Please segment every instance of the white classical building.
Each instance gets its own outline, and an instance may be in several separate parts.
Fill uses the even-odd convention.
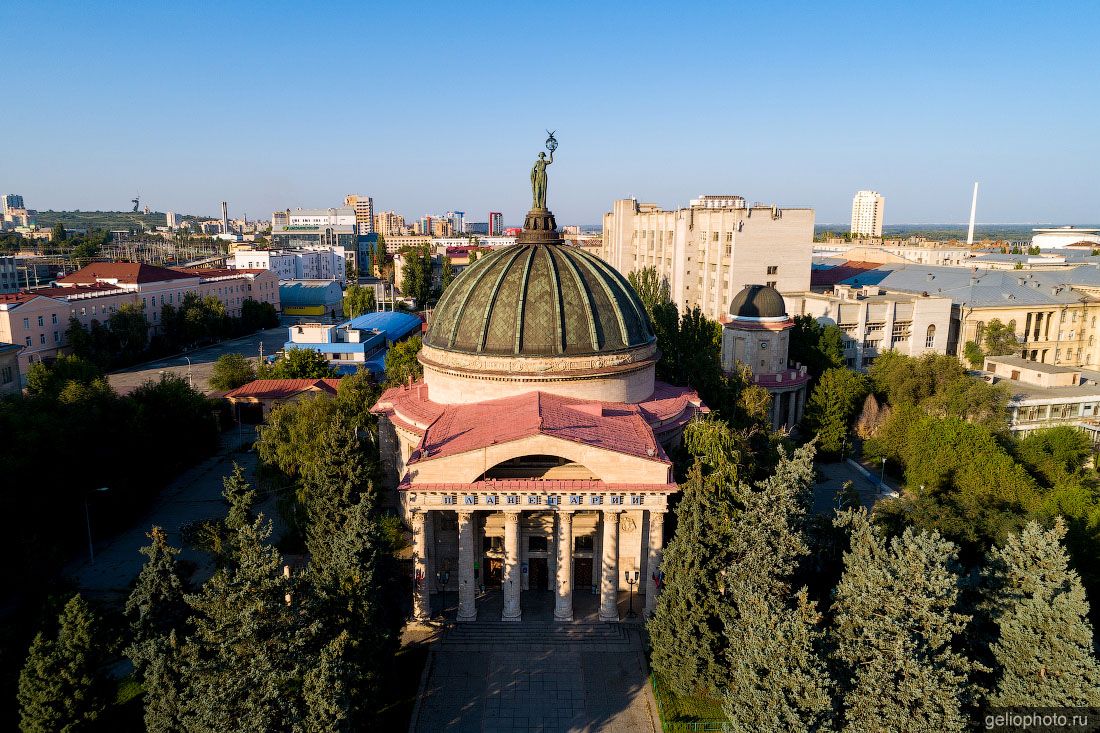
[[[750,283],[764,283],[784,293],[809,290],[815,214],[810,208],[784,208],[759,204],[747,205],[741,196],[698,196],[688,208],[666,211],[653,204],[626,199],[616,201],[603,219],[603,243],[599,255],[624,275],[651,266],[669,283],[671,299],[683,310],[698,306],[707,317],[717,320],[724,316],[733,296]]]
[[[885,198],[876,191],[862,190],[856,193],[853,199],[850,232],[853,235],[873,237],[882,237]]]
[[[666,448],[679,440],[685,423],[706,409],[692,389],[655,383],[656,342],[643,306],[624,276],[583,249],[561,245],[552,213],[533,209],[517,245],[493,251],[473,264],[453,282],[437,305],[419,357],[425,373],[421,381],[387,390],[373,409],[379,417],[379,439],[390,496],[411,527],[414,539],[414,616],[419,619],[430,617],[432,590],[458,590],[458,621],[476,620],[480,607],[499,602],[501,619],[516,621],[546,598],[558,622],[583,618],[618,620],[618,596],[638,583],[647,611],[653,611],[662,577],[659,570],[669,496],[677,492]]]

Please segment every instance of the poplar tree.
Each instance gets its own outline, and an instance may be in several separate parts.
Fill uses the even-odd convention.
[[[992,620],[1000,632],[991,647],[997,681],[988,701],[993,707],[1100,707],[1100,667],[1093,652],[1093,630],[1088,620],[1089,606],[1079,576],[1070,567],[1062,542],[1067,531],[1060,517],[1052,529],[1045,530],[1036,522],[1028,523],[1020,533],[1009,536],[1003,547],[991,550],[986,576]]]
[[[102,669],[104,644],[98,633],[98,620],[89,606],[79,594],[72,597],[61,612],[56,640],[40,632],[33,640],[26,663],[19,677],[18,698],[21,730],[27,733],[45,733],[86,731],[104,712],[107,681]]]
[[[181,669],[185,684],[182,701],[184,727],[189,730],[241,730],[254,731],[285,730],[301,718],[300,686],[302,677],[312,662],[307,651],[317,629],[300,610],[297,583],[283,574],[279,553],[267,541],[271,532],[270,522],[260,515],[256,520],[239,528],[232,539],[234,555],[229,565],[215,573],[197,593],[185,597],[193,612],[190,622],[194,630],[181,649]]]
[[[843,693],[845,730],[853,733],[885,731],[962,731],[968,726],[968,708],[976,695],[968,677],[980,668],[955,650],[955,644],[971,619],[958,609],[959,583],[955,546],[937,533],[908,529],[888,543],[870,524],[864,510],[845,514],[840,521],[851,528],[851,550],[845,555],[844,572],[834,594],[836,657],[846,684]]]

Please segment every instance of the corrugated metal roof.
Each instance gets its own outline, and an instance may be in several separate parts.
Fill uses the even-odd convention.
[[[392,341],[398,340],[409,334],[419,330],[422,322],[420,318],[412,314],[398,311],[381,311],[364,314],[350,320],[347,324],[350,328],[363,330],[376,329],[385,333],[387,340]]]

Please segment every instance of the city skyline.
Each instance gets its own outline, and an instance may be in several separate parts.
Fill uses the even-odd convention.
[[[281,207],[337,206],[349,190],[372,195],[378,208],[414,216],[434,210],[503,211],[506,223],[517,223],[527,207],[521,188],[546,128],[557,129],[561,144],[549,197],[561,220],[595,225],[616,199],[632,196],[674,209],[700,193],[736,193],[754,201],[815,208],[818,223],[847,222],[852,192],[874,188],[892,201],[887,224],[965,222],[973,180],[982,181],[978,222],[1086,223],[1097,219],[1092,180],[1100,149],[1089,127],[1097,102],[1085,95],[1097,70],[1086,44],[1063,44],[1059,30],[1087,25],[1096,8],[1048,8],[1041,14],[996,14],[997,6],[932,4],[913,10],[848,3],[704,11],[670,18],[654,5],[638,5],[630,12],[563,4],[554,15],[526,8],[425,8],[414,17],[402,8],[334,7],[325,11],[279,3],[263,16],[238,2],[205,16],[135,4],[118,9],[22,6],[22,31],[10,40],[12,67],[28,88],[48,88],[72,113],[44,116],[40,107],[13,106],[6,121],[9,138],[0,190],[20,192],[39,209],[123,209],[137,191],[153,209],[213,215],[225,199],[234,213],[262,219]],[[323,51],[284,57],[271,51],[309,27],[329,35]],[[271,105],[305,104],[307,99],[342,99],[340,115],[271,114]],[[376,27],[368,58],[339,37],[358,37]],[[411,47],[396,30],[414,24],[428,41]],[[376,94],[356,94],[364,64]],[[43,37],[62,45],[68,53],[39,54]],[[860,42],[841,42],[858,16]],[[430,105],[413,103],[422,88],[434,89]],[[483,101],[485,88],[496,90],[497,107]],[[853,84],[865,92],[853,104]]]

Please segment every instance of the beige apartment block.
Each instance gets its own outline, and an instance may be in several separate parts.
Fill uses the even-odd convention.
[[[835,324],[843,331],[846,365],[856,369],[865,369],[877,356],[886,351],[897,351],[908,356],[919,356],[926,353],[948,354],[948,339],[951,329],[952,300],[945,297],[889,293],[876,286],[853,287],[848,285],[837,285],[831,293],[807,292],[784,295],[789,314],[814,316],[819,322]]]
[[[603,221],[604,240],[599,256],[625,275],[652,265],[669,283],[673,301],[683,309],[698,306],[709,318],[718,319],[726,315],[728,306],[736,294],[749,284],[764,284],[783,292],[809,291],[814,224],[814,210],[807,208],[781,208],[776,206],[746,205],[732,196],[725,207],[713,207],[708,197],[700,197],[694,206],[667,211],[653,204],[624,199],[615,201]]]
[[[1097,317],[1100,313],[1100,301],[1083,299],[1079,303],[1022,306],[982,307],[959,306],[960,331],[959,348],[960,357],[967,341],[982,342],[986,326],[995,318],[1010,326],[1016,334],[1019,347],[1017,354],[1031,361],[1070,367],[1100,368],[1100,351],[1097,347]]]

